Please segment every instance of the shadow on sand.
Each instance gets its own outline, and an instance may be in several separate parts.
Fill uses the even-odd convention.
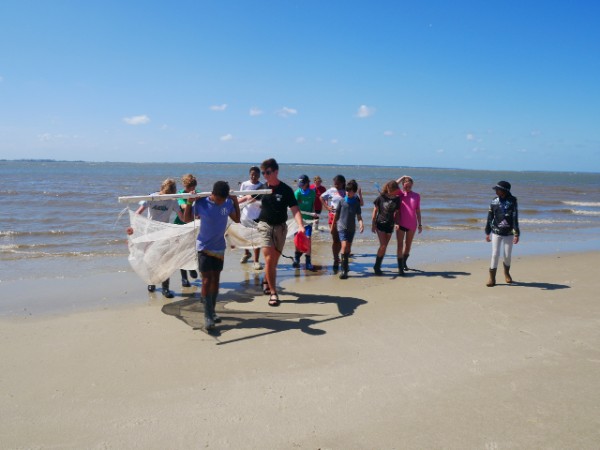
[[[334,316],[311,313],[291,313],[281,312],[275,308],[268,312],[235,310],[224,306],[239,303],[247,303],[254,300],[261,301],[260,286],[254,286],[248,281],[241,286],[235,283],[222,283],[221,289],[229,291],[220,295],[216,308],[216,312],[223,321],[209,334],[216,338],[233,329],[239,330],[246,329],[266,329],[255,334],[225,341],[217,339],[219,345],[241,341],[290,330],[298,330],[306,334],[314,336],[323,335],[326,331],[316,328],[319,324],[344,318],[353,314],[359,306],[368,302],[359,298],[314,294],[300,294],[285,290],[279,293],[285,297],[294,296],[294,300],[282,299],[281,304],[307,305],[332,304],[337,305],[338,315]],[[204,306],[196,292],[184,299],[167,304],[162,307],[162,312],[176,317],[194,329],[204,331]],[[268,297],[264,296],[265,304]]]

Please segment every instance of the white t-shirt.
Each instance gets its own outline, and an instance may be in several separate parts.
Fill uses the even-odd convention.
[[[253,221],[258,218],[260,213],[261,207],[260,201],[254,200],[246,205],[241,211],[241,222],[248,221]],[[243,182],[240,186],[240,191],[249,191],[261,189],[264,187],[263,183],[259,181],[258,183],[254,184],[249,180]]]
[[[321,199],[328,201],[329,205],[333,207],[334,211],[336,210],[338,206],[340,201],[344,198],[345,194],[345,190],[342,190],[344,196],[340,195],[340,193],[337,188],[331,187],[325,192],[321,195]]]
[[[153,220],[166,223],[170,223],[171,213],[177,214],[179,207],[177,200],[173,199],[166,199],[168,200],[152,201],[143,201],[139,203],[146,208],[147,212],[147,217]],[[150,195],[159,195],[159,192],[156,192]]]

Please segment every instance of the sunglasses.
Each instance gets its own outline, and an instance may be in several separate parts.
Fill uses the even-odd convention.
[[[274,172],[270,170],[265,170],[267,171],[263,171],[261,172],[264,177],[264,175],[268,176],[272,174]]]

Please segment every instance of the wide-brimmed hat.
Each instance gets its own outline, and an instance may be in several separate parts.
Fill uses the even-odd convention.
[[[508,192],[510,192],[511,188],[511,184],[509,182],[505,181],[499,181],[496,186],[493,187],[493,189],[499,189]]]

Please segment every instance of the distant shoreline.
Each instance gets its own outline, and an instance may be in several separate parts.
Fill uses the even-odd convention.
[[[238,162],[216,161],[209,162],[201,161],[164,161],[144,162],[122,161],[96,161],[74,160],[36,159],[25,159],[0,159],[0,162],[19,162],[42,163],[73,163],[96,164],[137,164],[141,165],[180,164],[195,164],[218,165],[224,164],[245,166],[256,165],[258,162]],[[366,167],[383,167],[393,169],[399,169],[438,170],[442,171],[446,170],[471,172],[488,172],[493,173],[499,171],[490,169],[472,169],[453,167],[410,166],[406,166],[373,164],[342,164],[318,163],[296,162],[279,162],[280,165],[287,166],[334,167],[351,167],[355,168]],[[569,174],[600,174],[600,172],[594,171],[570,171],[526,170],[502,170],[502,172],[511,173],[546,173]]]

